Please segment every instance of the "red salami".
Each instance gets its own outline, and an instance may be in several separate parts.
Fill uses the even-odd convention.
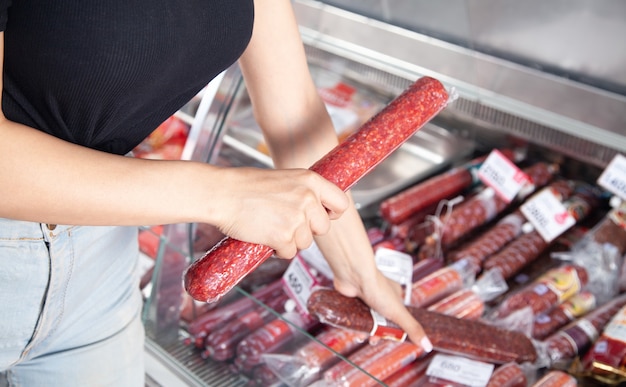
[[[536,350],[531,341],[521,333],[502,329],[479,321],[467,320],[428,311],[420,308],[408,307],[412,315],[419,321],[435,350],[446,353],[466,356],[478,360],[501,364],[513,361],[521,363],[528,361],[532,362],[536,360],[537,356]],[[374,327],[374,321],[369,307],[358,298],[350,298],[330,289],[318,289],[311,294],[308,301],[308,311],[324,323],[365,332],[371,332]]]
[[[576,320],[550,336],[544,341],[548,358],[554,363],[564,360],[574,359],[573,358],[586,352],[610,320],[626,303],[626,294],[622,294],[591,312],[583,317]]]
[[[525,374],[520,365],[514,362],[511,362],[500,366],[493,372],[486,387],[527,387],[527,379]]]
[[[369,120],[356,132],[347,138],[310,168],[342,189],[348,189],[407,140],[428,121],[444,108],[450,98],[444,87],[438,80],[428,77],[422,77],[415,82],[404,92]],[[188,268],[184,276],[184,286],[188,293],[195,299],[208,302],[216,301],[236,285],[239,281],[273,254],[273,250],[266,246],[225,238]]]
[[[448,254],[447,258],[456,261],[467,258],[478,271],[486,259],[497,252],[510,242],[519,236],[522,232],[522,226],[527,220],[521,211],[517,210],[506,216],[496,224],[467,245],[457,251]],[[573,183],[563,180],[559,180],[549,185],[547,189],[552,190],[554,194],[562,200],[569,198],[573,191]]]
[[[408,219],[413,215],[433,205],[435,205],[444,199],[454,197],[478,181],[472,173],[472,169],[476,169],[487,157],[483,156],[469,162],[465,165],[451,169],[445,173],[437,175],[407,189],[381,202],[380,209],[381,216],[387,221],[392,224],[399,224]]]

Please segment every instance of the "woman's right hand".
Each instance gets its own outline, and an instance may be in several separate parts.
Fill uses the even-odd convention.
[[[311,245],[314,235],[323,235],[329,231],[331,219],[337,219],[348,207],[350,202],[346,194],[335,185],[314,172],[304,169],[269,170],[247,167],[239,168],[218,168],[219,179],[215,180],[220,182],[211,185],[211,192],[207,199],[213,203],[209,217],[214,218],[213,223],[225,234],[239,240],[266,245],[273,248],[280,258],[293,258],[298,250],[305,249]]]

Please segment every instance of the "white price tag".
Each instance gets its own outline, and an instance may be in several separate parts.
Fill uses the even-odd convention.
[[[626,200],[626,156],[619,154],[617,154],[602,173],[598,180],[598,184],[612,193],[620,197],[621,199]]]
[[[391,249],[380,247],[375,251],[375,261],[378,268],[386,277],[405,286],[405,289],[410,289],[412,282],[413,264],[412,257],[405,253]],[[411,292],[409,291],[405,291],[405,304],[410,303]]]
[[[464,386],[478,387],[482,387],[486,386],[490,379],[494,369],[494,365],[489,363],[482,362],[469,359],[463,357],[438,354],[433,357],[426,372],[427,375],[436,378],[458,383]]]
[[[311,246],[304,250],[299,251],[298,253],[310,267],[314,268],[325,277],[332,280],[334,275],[328,263],[316,244],[314,241]]]
[[[290,264],[283,275],[282,280],[288,294],[295,301],[299,311],[305,314],[309,314],[306,305],[312,289],[317,283],[317,281],[311,273],[303,259],[297,255]]]
[[[545,241],[550,242],[560,235],[576,223],[575,219],[550,189],[543,189],[525,202],[521,207],[522,212],[526,218]]]
[[[499,196],[508,202],[512,201],[523,187],[529,182],[528,176],[498,150],[493,150],[482,164],[478,171],[478,178],[486,185],[493,188]]]

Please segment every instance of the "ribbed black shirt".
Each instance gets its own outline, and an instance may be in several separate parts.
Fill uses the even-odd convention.
[[[125,154],[131,150],[162,122],[188,101],[214,77],[236,60],[248,44],[252,30],[253,14],[252,0],[15,0],[0,0],[0,26],[5,32],[5,42],[2,107],[7,118],[41,130],[68,141],[112,153]]]

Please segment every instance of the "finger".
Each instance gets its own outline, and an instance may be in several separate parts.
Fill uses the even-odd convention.
[[[294,242],[297,250],[301,250],[306,249],[312,245],[313,241],[313,234],[311,228],[303,225],[297,229],[294,234]]]
[[[329,232],[331,225],[329,216],[323,207],[318,207],[314,210],[310,211],[309,218],[309,224],[311,233],[315,235],[323,235]]]
[[[350,201],[346,193],[333,184],[325,180],[324,181],[325,183],[320,186],[319,194],[321,203],[327,211],[327,216],[331,219],[337,219],[347,210],[350,204]]]

